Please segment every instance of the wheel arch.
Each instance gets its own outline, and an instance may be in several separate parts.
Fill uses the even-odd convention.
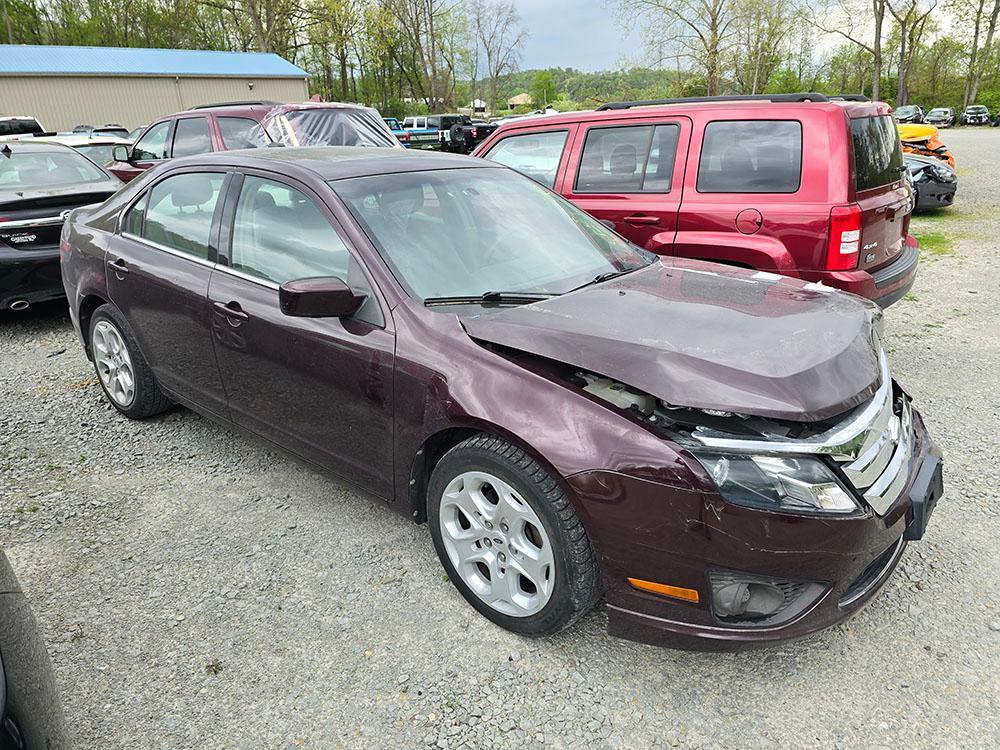
[[[80,325],[80,331],[83,342],[86,355],[88,359],[92,358],[89,336],[90,325],[93,314],[100,307],[105,304],[110,304],[110,300],[104,296],[94,292],[83,295],[78,308],[78,312]]]
[[[470,437],[480,434],[492,435],[511,443],[527,453],[550,473],[553,478],[561,485],[575,506],[576,502],[573,494],[561,475],[539,451],[518,436],[494,424],[479,421],[466,424],[450,426],[436,431],[425,439],[415,453],[410,468],[407,497],[409,505],[410,516],[415,523],[422,524],[427,521],[427,491],[430,478],[437,464],[447,452]]]

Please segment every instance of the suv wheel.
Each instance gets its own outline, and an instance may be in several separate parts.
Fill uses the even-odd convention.
[[[510,631],[529,636],[550,635],[574,624],[600,597],[599,572],[595,555],[585,531],[568,497],[549,473],[521,449],[501,439],[481,434],[461,443],[446,454],[435,467],[429,486],[428,519],[436,551],[452,582],[469,603],[491,621]]]
[[[96,310],[91,319],[89,337],[91,354],[98,379],[107,398],[118,411],[131,419],[142,419],[166,410],[171,404],[159,388],[123,315],[112,304],[105,304]]]

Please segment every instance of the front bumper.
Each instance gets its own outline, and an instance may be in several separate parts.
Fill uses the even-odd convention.
[[[65,295],[60,269],[59,251],[58,246],[29,250],[15,250],[0,248],[0,311],[8,310],[11,304],[21,300],[33,304],[61,298]]]
[[[614,472],[589,472],[568,478],[600,555],[607,603],[608,629],[612,635],[657,645],[708,650],[767,643],[803,637],[847,620],[875,596],[892,574],[908,540],[922,535],[929,513],[941,495],[941,456],[914,410],[914,441],[905,488],[881,517],[873,512],[849,518],[802,516],[764,512],[732,505],[713,493],[668,486]],[[755,627],[727,624],[714,615],[709,572],[721,570],[822,584],[822,593],[786,622],[776,626]],[[658,582],[698,592],[698,603],[677,600],[633,588],[627,578]]]
[[[923,211],[946,207],[953,204],[957,188],[957,182],[947,183],[926,180],[915,184],[917,196],[915,207],[915,211]]]
[[[908,236],[904,248],[889,265],[873,270],[831,271],[801,271],[800,275],[809,281],[816,282],[870,299],[885,308],[902,298],[910,289],[915,281],[919,259],[919,254],[916,240]]]

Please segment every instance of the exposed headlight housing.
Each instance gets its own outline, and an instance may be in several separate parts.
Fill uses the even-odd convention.
[[[735,504],[759,509],[790,513],[851,515],[860,513],[861,509],[850,492],[843,487],[831,469],[819,458],[812,456],[741,455],[698,451],[693,454],[715,483],[721,495],[727,500]]]

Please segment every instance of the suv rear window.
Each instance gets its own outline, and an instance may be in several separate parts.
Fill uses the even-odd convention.
[[[851,132],[854,152],[856,176],[856,191],[863,191],[893,183],[901,179],[903,160],[896,127],[891,115],[851,119]]]
[[[711,122],[706,126],[698,172],[697,191],[703,193],[796,193],[800,186],[802,151],[802,126],[798,121],[753,121],[723,121]]]

